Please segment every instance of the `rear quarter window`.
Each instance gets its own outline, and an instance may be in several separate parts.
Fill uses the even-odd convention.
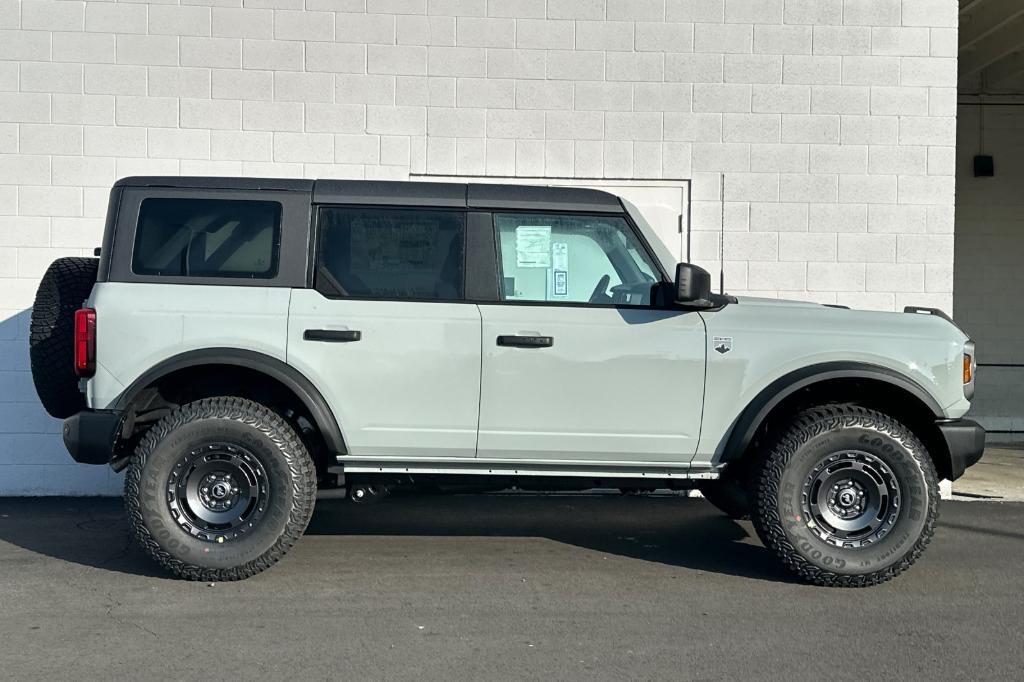
[[[281,204],[273,201],[167,198],[149,198],[142,201],[132,256],[132,272],[141,275],[188,277],[271,279],[277,274],[281,239]]]

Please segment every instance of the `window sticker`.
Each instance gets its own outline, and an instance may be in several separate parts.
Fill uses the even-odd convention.
[[[552,268],[558,270],[568,271],[568,243],[564,242],[556,242],[551,244],[552,260]]]
[[[568,285],[567,281],[568,273],[563,270],[554,270],[553,275],[553,280],[554,296],[566,296],[568,293]]]
[[[552,280],[553,288],[553,295],[558,296],[568,296],[568,243],[564,242],[555,242],[551,244],[553,276]]]
[[[551,268],[551,226],[517,226],[516,231],[516,247],[517,267],[524,268]]]

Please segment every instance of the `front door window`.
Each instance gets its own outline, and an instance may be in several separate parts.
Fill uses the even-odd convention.
[[[502,300],[511,301],[556,302],[602,305],[650,305],[653,288],[659,277],[657,268],[625,220],[615,216],[520,213],[498,213],[495,217],[500,256],[500,291]]]

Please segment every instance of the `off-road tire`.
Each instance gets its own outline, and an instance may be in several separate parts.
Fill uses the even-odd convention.
[[[89,296],[97,276],[98,258],[67,257],[55,260],[46,271],[38,287],[31,315],[29,339],[30,363],[35,389],[44,408],[53,417],[64,419],[85,408],[85,398],[78,386],[79,379],[74,370],[74,314]]]
[[[127,469],[124,486],[125,505],[134,537],[156,562],[182,578],[200,581],[232,581],[248,578],[270,567],[285,555],[305,530],[313,511],[317,487],[315,466],[297,433],[284,419],[263,405],[237,397],[219,397],[201,400],[181,406],[152,427],[140,443]],[[254,528],[247,529],[241,537],[220,543],[194,537],[175,520],[168,503],[168,488],[171,474],[182,454],[212,442],[229,442],[245,448],[259,461],[269,485],[267,509]]]
[[[731,479],[721,479],[701,484],[698,489],[705,500],[731,518],[737,520],[749,519],[751,515],[751,508],[749,496],[749,489],[745,481],[737,480]]]
[[[830,405],[809,409],[797,415],[790,426],[767,451],[754,475],[753,522],[761,541],[780,557],[784,565],[805,581],[822,586],[865,587],[888,581],[905,570],[916,561],[932,538],[938,512],[939,489],[934,465],[924,445],[907,427],[886,414],[854,405]],[[901,502],[896,520],[888,533],[870,545],[854,548],[840,548],[821,539],[806,523],[801,501],[806,478],[823,459],[843,450],[863,451],[886,465],[900,486]]]

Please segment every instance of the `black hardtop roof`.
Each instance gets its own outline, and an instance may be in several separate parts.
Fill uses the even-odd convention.
[[[218,177],[182,176],[133,176],[118,180],[114,187],[157,187],[191,189],[259,190],[298,191],[310,193],[314,203],[366,204],[537,210],[563,210],[621,213],[624,209],[618,197],[610,193],[588,188],[534,185],[400,181]]]
[[[217,177],[191,176],[128,176],[115,181],[114,187],[151,187],[197,189],[281,190],[290,191],[312,191],[314,180],[300,179],[271,178]]]

